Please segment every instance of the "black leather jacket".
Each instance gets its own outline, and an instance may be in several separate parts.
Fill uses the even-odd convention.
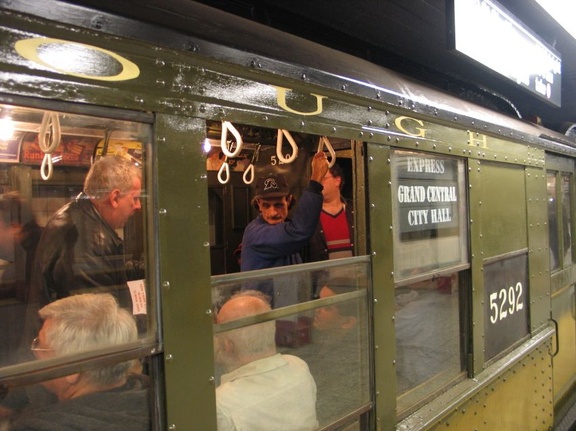
[[[40,307],[57,299],[68,296],[72,293],[83,293],[79,290],[87,290],[91,292],[104,291],[115,294],[122,307],[129,308],[131,304],[127,281],[122,240],[116,233],[101,217],[86,195],[81,193],[76,199],[63,207],[52,216],[45,228],[37,248],[32,279],[31,302],[37,302]]]

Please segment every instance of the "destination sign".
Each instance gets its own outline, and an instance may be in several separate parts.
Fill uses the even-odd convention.
[[[434,229],[452,228],[459,226],[458,213],[458,206],[459,194],[457,176],[457,160],[421,155],[399,155],[396,160],[397,174],[396,199],[400,217],[400,225],[401,233]]]

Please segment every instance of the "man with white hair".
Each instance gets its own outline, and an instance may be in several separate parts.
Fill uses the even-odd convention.
[[[141,208],[140,200],[142,176],[141,169],[132,162],[120,156],[106,156],[96,161],[85,178],[84,189],[75,199],[58,210],[49,220],[40,239],[36,253],[30,301],[38,303],[39,307],[84,289],[98,288],[115,294],[123,307],[130,308],[123,242],[115,230],[123,228],[133,213]]]
[[[275,339],[275,321],[267,321],[217,334],[215,339],[216,351],[216,360],[228,372],[221,377],[221,383],[216,392],[218,431],[238,431],[242,430],[259,431],[281,430],[286,431],[310,431],[316,429],[318,425],[316,414],[316,385],[306,363],[296,356],[279,354],[276,350]],[[271,308],[266,296],[257,291],[247,290],[235,295],[222,306],[216,318],[217,323],[221,324],[257,314],[268,312]]]
[[[148,431],[150,427],[148,400],[148,383],[145,377],[129,372],[135,361],[128,361],[88,370],[42,382],[43,386],[56,396],[58,403],[26,409],[13,424],[11,431],[71,431],[75,430],[92,431],[110,430],[125,431]],[[129,311],[121,308],[111,294],[79,294],[55,301],[38,310],[43,323],[36,339],[32,342],[31,350],[38,359],[46,359],[95,350],[137,341],[138,334],[134,318]]]

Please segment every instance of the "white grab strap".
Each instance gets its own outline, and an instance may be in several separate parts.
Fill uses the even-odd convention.
[[[243,179],[244,183],[248,185],[253,183],[254,179],[254,165],[251,163],[245,171],[244,170]],[[250,176],[249,178],[248,180],[248,176]]]
[[[284,163],[291,163],[297,158],[298,152],[298,148],[292,136],[288,130],[282,129],[278,129],[277,142],[276,152],[279,160]],[[283,136],[285,136],[290,144],[292,148],[292,155],[286,157],[282,154],[282,150]]]
[[[40,172],[42,179],[46,181],[46,180],[50,179],[53,173],[53,167],[51,154],[56,150],[60,142],[61,136],[61,131],[58,113],[45,112],[40,127],[38,137],[38,143],[40,150],[44,152],[44,157],[41,165]]]
[[[219,182],[224,185],[225,184],[230,180],[230,171],[229,164],[226,158],[219,170],[217,176]],[[224,173],[225,177],[223,175]]]
[[[221,148],[223,153],[229,158],[233,158],[237,156],[240,152],[242,148],[243,143],[242,138],[240,134],[237,130],[230,122],[226,121],[222,121],[221,144]],[[227,135],[228,129],[232,134],[236,141],[236,147],[233,152],[228,148],[227,139]],[[234,143],[230,146],[233,147]]]
[[[318,151],[319,152],[323,150],[323,147],[326,147],[330,155],[330,159],[329,166],[330,168],[333,167],[336,161],[336,155],[334,150],[329,140],[326,136],[321,136],[319,140]]]

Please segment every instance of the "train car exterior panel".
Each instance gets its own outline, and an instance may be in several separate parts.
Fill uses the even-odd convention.
[[[549,303],[550,293],[550,278],[549,247],[547,239],[548,233],[548,225],[542,222],[546,217],[548,209],[545,186],[543,182],[546,172],[535,168],[526,168],[527,221],[530,277],[530,302],[537,305],[530,309],[530,325],[532,332],[549,322],[550,316],[546,309]]]
[[[158,317],[158,339],[145,339],[145,348],[156,368],[155,405],[159,429],[216,429],[214,334],[227,330],[214,325],[215,302],[212,290],[219,288],[220,279],[211,273],[211,240],[214,229],[210,177],[201,145],[224,119],[257,130],[286,129],[306,137],[301,152],[313,153],[312,137],[329,136],[343,144],[338,156],[351,166],[359,250],[370,272],[354,297],[371,323],[361,340],[370,350],[370,372],[364,371],[362,383],[371,386],[370,398],[357,412],[343,411],[343,422],[355,417],[366,430],[421,430],[471,427],[475,429],[551,429],[555,407],[573,394],[575,353],[574,294],[576,272],[572,253],[576,220],[553,213],[561,235],[551,248],[550,193],[562,202],[574,202],[575,144],[560,136],[542,140],[549,132],[452,99],[360,62],[346,76],[343,56],[322,51],[332,62],[323,71],[317,59],[305,66],[208,42],[160,27],[154,44],[121,36],[123,18],[102,14],[107,32],[97,31],[74,14],[82,8],[51,2],[68,13],[68,24],[1,9],[0,100],[4,103],[83,113],[98,112],[153,123],[153,143],[146,146],[148,253],[154,267],[147,276],[153,298],[150,303]],[[406,351],[399,334],[406,329],[398,292],[424,295],[427,285],[434,285],[434,299],[450,304],[446,316],[433,306],[425,309],[433,319],[417,325],[441,333],[444,327],[453,363],[431,378],[438,346],[418,354],[431,356],[412,370],[429,372],[429,379],[405,392]],[[50,37],[48,45],[95,58],[107,58],[108,68],[93,76],[83,72],[96,69],[89,61],[81,67],[49,64],[15,49],[17,42]],[[259,168],[294,169],[295,190],[304,189],[308,167],[280,167],[269,148],[262,151]],[[269,312],[267,320],[310,312],[319,306],[312,301]],[[252,274],[240,274],[231,284],[250,281]],[[550,268],[552,249],[565,251],[559,256]],[[337,424],[324,424],[325,429],[337,429]],[[25,42],[32,51],[37,42]],[[124,32],[135,36],[133,26]],[[119,80],[103,79],[111,74]],[[18,2],[23,11],[30,7]]]
[[[513,353],[490,365],[492,369],[460,387],[439,396],[427,411],[423,410],[399,423],[397,430],[425,429],[437,430],[446,429],[476,429],[480,430],[501,429],[549,429],[552,423],[552,393],[550,379],[551,358],[549,354],[551,346],[550,337],[552,332],[549,328],[536,334],[523,353],[518,357]],[[451,408],[454,398],[459,400],[457,408]],[[519,394],[528,395],[524,400]],[[491,414],[496,410],[500,414]],[[531,372],[537,370],[536,374]]]
[[[157,212],[160,237],[171,240],[161,240],[159,251],[159,264],[162,269],[158,281],[162,296],[163,336],[163,352],[167,385],[166,398],[166,412],[168,427],[186,423],[192,428],[211,429],[215,427],[214,387],[211,378],[214,374],[212,357],[199,353],[199,346],[208,351],[212,351],[212,332],[211,296],[206,284],[210,277],[209,248],[206,243],[208,225],[204,221],[207,210],[206,175],[180,175],[181,172],[202,172],[205,161],[189,142],[202,141],[204,134],[201,122],[175,116],[157,115],[156,127],[157,180],[159,193]],[[190,271],[191,262],[195,262],[192,277]],[[196,329],[191,332],[189,324]],[[188,325],[182,325],[182,321],[187,321]],[[198,402],[189,403],[192,398]]]
[[[366,150],[369,188],[367,194],[369,202],[367,214],[370,221],[368,234],[372,259],[373,279],[382,281],[373,285],[374,346],[375,398],[377,412],[376,419],[377,428],[385,429],[385,424],[396,421],[396,412],[390,408],[396,401],[396,388],[387,390],[395,379],[395,358],[394,321],[390,318],[393,309],[394,299],[393,284],[394,270],[393,259],[391,251],[393,228],[393,222],[390,211],[386,210],[392,200],[392,192],[389,185],[391,179],[390,164],[391,156],[389,147],[372,144],[368,144]]]
[[[105,44],[112,43],[121,48],[115,49],[115,53],[137,65],[141,73],[138,78],[125,80],[116,89],[126,91],[132,88],[140,97],[132,101],[133,97],[127,96],[123,105],[121,93],[116,92],[115,103],[121,107],[132,107],[134,102],[145,109],[153,109],[157,111],[176,110],[191,113],[192,107],[181,100],[184,93],[192,97],[196,91],[201,90],[197,95],[208,102],[210,98],[218,99],[220,105],[226,99],[230,99],[233,105],[239,102],[237,95],[242,94],[242,100],[251,106],[273,107],[281,112],[287,111],[278,106],[283,100],[274,84],[278,78],[268,73],[266,68],[259,67],[246,71],[245,67],[231,68],[230,64],[223,65],[220,71],[210,72],[215,64],[205,62],[202,56],[194,53],[183,56],[168,49],[159,47],[155,49],[157,59],[151,58],[143,52],[137,53],[133,51],[137,46],[132,41],[126,44],[127,49],[123,53],[119,42],[120,38],[110,38]],[[332,102],[332,110],[327,100],[323,103],[321,116],[326,115],[341,123],[356,118],[357,123],[349,125],[368,129],[368,133],[387,130],[392,123],[378,109],[378,105],[383,105],[382,100],[366,98],[366,111],[350,106],[344,108]],[[311,113],[316,113],[326,95],[326,88],[316,94],[313,84],[301,79],[292,81],[294,88],[300,92],[296,113],[304,115],[302,122]],[[31,33],[23,38],[21,34],[16,36],[17,40],[32,38],[37,36],[61,38],[66,41],[66,32],[47,32],[40,25],[38,33]],[[480,133],[469,132],[470,145],[480,146],[477,156],[485,157],[485,137]],[[28,67],[32,64],[11,52],[7,52],[5,58],[13,58],[21,66]],[[74,93],[80,92],[78,86],[86,86],[86,82],[80,81],[68,90],[61,88],[63,92],[70,91],[69,98],[75,99]],[[489,156],[507,159],[508,155],[500,152],[493,144]],[[38,95],[38,89],[31,81],[30,86],[30,95]],[[83,88],[80,100],[87,100],[89,88]],[[467,120],[455,117],[450,120],[467,126]],[[250,82],[231,77],[231,73],[249,78]],[[268,83],[259,88],[254,86],[254,79]],[[338,88],[339,98],[348,99],[347,93]],[[290,90],[284,82],[282,88],[290,95]],[[95,76],[92,85],[97,85],[99,77]],[[30,27],[30,17],[25,24]],[[386,105],[385,115],[391,105]],[[42,68],[37,67],[38,73],[42,73]],[[54,88],[59,86],[45,86],[45,88]],[[287,100],[285,106],[291,109]],[[90,45],[87,34],[86,43]],[[342,112],[348,113],[343,117]]]

